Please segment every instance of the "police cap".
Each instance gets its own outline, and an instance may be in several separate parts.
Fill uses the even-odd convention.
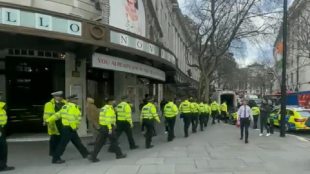
[[[71,95],[66,98],[69,100],[79,99],[79,97],[75,94]]]
[[[62,96],[63,95],[63,91],[57,91],[50,94],[53,96]]]

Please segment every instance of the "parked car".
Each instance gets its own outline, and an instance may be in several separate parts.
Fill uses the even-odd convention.
[[[288,131],[308,130],[310,130],[310,110],[298,107],[290,106],[291,107],[287,107],[286,111],[285,124],[285,130]],[[281,115],[280,114],[280,108],[276,108],[271,113],[269,118],[273,120],[273,125],[276,126],[280,126]]]

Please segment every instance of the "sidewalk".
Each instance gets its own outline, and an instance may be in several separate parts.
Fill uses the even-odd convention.
[[[137,150],[129,151],[127,138],[123,135],[120,140],[122,149],[128,156],[126,159],[116,160],[114,154],[107,153],[107,146],[104,147],[98,157],[102,160],[98,163],[90,163],[88,160],[82,159],[76,149],[70,144],[67,149],[63,157],[68,163],[61,165],[51,165],[50,159],[47,155],[48,149],[48,142],[9,143],[9,165],[15,165],[16,171],[6,173],[31,174],[117,174],[153,174],[157,173],[164,174],[249,174],[308,174],[310,173],[310,142],[301,140],[297,137],[288,135],[286,138],[281,138],[276,134],[270,137],[259,137],[257,131],[251,129],[250,134],[249,144],[244,144],[244,141],[239,141],[239,129],[233,126],[222,123],[207,127],[207,131],[191,134],[189,138],[183,138],[182,127],[182,123],[178,120],[176,127],[176,134],[177,138],[171,143],[166,142],[166,136],[162,131],[158,131],[158,136],[153,139],[155,147],[152,149],[144,149],[144,140],[141,134],[137,131],[135,135],[137,142],[141,147]],[[84,139],[85,145],[88,140]]]

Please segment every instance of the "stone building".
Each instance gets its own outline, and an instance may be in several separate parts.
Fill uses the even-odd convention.
[[[93,97],[98,107],[102,107],[104,99],[108,96],[114,96],[118,99],[123,95],[128,95],[133,106],[135,122],[139,120],[139,105],[146,94],[156,96],[158,103],[165,96],[174,96],[178,93],[188,94],[196,88],[199,72],[187,66],[186,60],[193,61],[191,51],[185,48],[190,40],[189,33],[183,22],[183,17],[176,0],[134,0],[132,4],[125,0],[10,0],[0,0],[0,35],[1,39],[0,48],[0,91],[2,98],[8,103],[9,127],[9,133],[22,132],[40,132],[45,131],[42,122],[43,104],[51,99],[50,92],[57,90],[64,90],[66,96],[73,94],[78,94],[80,98],[79,104],[85,114],[85,97]],[[85,116],[79,132],[84,136],[87,132],[87,122]]]

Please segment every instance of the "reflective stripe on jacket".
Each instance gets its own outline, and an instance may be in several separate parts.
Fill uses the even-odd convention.
[[[121,102],[121,103],[117,105],[116,110],[117,116],[117,120],[124,121],[128,121],[132,126],[132,113],[131,106],[126,102]]]
[[[144,119],[154,119],[158,122],[160,122],[159,115],[158,117],[156,106],[153,104],[149,102],[149,103],[144,106],[143,107],[141,113],[141,122]]]
[[[105,105],[102,109],[101,107],[99,119],[99,124],[103,126],[107,126],[109,130],[112,130],[112,126],[116,124],[116,116],[115,111],[112,105],[107,105],[109,104]]]
[[[206,108],[204,103],[200,103],[199,106],[199,112],[202,113],[206,113],[207,112],[207,108]]]
[[[251,110],[253,116],[257,116],[260,115],[260,108],[258,107],[252,107]]]
[[[190,108],[191,104],[188,100],[186,100],[182,102],[179,107],[179,111],[182,113],[190,113],[191,111],[191,106]]]
[[[220,106],[222,112],[228,112],[227,105],[228,104],[224,103]]]
[[[47,120],[48,123],[52,123],[59,119],[61,119],[62,125],[65,126],[69,126],[73,129],[75,130],[79,127],[81,119],[81,113],[79,108],[76,104],[69,102],[67,104],[63,106],[61,110],[49,118]]]
[[[212,112],[216,111],[220,112],[220,109],[218,103],[214,101],[211,105],[210,108],[211,106],[211,111],[214,111]]]
[[[53,99],[52,99],[44,105],[44,113],[43,118],[44,122],[47,122],[47,118],[48,119],[56,113],[55,110],[55,102],[57,102]],[[59,130],[58,130],[55,122],[51,122],[47,124],[48,134],[51,135],[60,135]],[[64,100],[62,100],[61,103],[63,103],[65,105],[67,102]]]
[[[199,106],[196,102],[192,102],[191,105],[191,112],[194,113],[198,113],[199,111]]]
[[[172,117],[176,117],[179,111],[178,110],[177,106],[172,102],[168,102],[164,107],[164,116],[167,117],[171,118]]]

